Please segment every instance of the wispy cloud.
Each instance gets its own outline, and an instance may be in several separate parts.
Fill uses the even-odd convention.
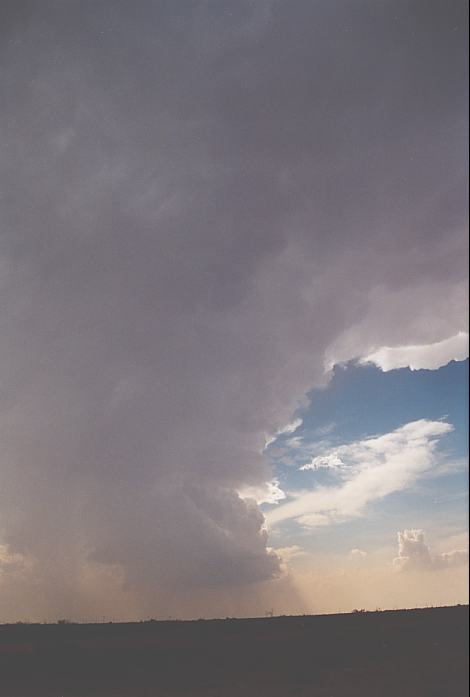
[[[278,439],[281,435],[290,435],[294,433],[301,426],[303,422],[301,418],[296,418],[275,432],[275,434],[270,436],[266,436],[265,440],[265,444],[263,450],[265,450]]]
[[[331,486],[321,486],[312,491],[291,492],[290,501],[267,514],[268,523],[272,526],[293,519],[306,526],[323,525],[343,521],[361,515],[367,504],[408,488],[420,477],[429,472],[437,464],[436,449],[440,438],[453,430],[453,426],[447,422],[422,419],[407,424],[389,433],[361,440],[335,448],[323,456],[324,464],[340,462],[340,481]]]

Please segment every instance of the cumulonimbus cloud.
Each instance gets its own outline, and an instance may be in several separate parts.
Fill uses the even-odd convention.
[[[242,500],[237,492],[272,481],[274,474],[263,452],[266,434],[279,433],[314,386],[325,385],[324,362],[333,349],[341,356],[366,355],[368,347],[433,343],[457,334],[466,318],[466,163],[462,143],[465,136],[465,40],[453,27],[463,27],[464,3],[430,2],[399,6],[394,2],[332,5],[329,1],[286,3],[240,3],[140,2],[138,12],[132,3],[18,2],[5,4],[2,25],[2,172],[0,363],[0,530],[9,551],[34,561],[35,574],[29,592],[54,606],[59,594],[78,599],[83,568],[117,569],[125,584],[150,607],[164,595],[201,588],[235,588],[274,578],[280,573],[279,559],[268,549],[263,517],[254,500]],[[338,511],[353,513],[384,488],[364,471],[328,504]],[[405,482],[429,461],[429,439],[416,470],[400,469]],[[21,603],[14,590],[11,586],[10,604]],[[281,517],[293,509],[278,504]]]

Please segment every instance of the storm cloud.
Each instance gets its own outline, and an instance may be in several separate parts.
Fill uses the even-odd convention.
[[[257,502],[236,492],[262,487],[275,476],[263,452],[266,437],[281,432],[313,387],[326,384],[325,362],[368,356],[382,347],[433,344],[466,330],[466,3],[457,1],[229,1],[205,2],[46,0],[40,3],[2,2],[0,77],[3,105],[1,118],[0,363],[0,540],[12,555],[21,555],[43,597],[79,597],[80,570],[87,564],[120,570],[123,584],[149,607],[161,594],[215,588],[219,593],[277,578],[282,564],[270,547]]]

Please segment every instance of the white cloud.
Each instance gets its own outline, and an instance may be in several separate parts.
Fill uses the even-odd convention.
[[[296,418],[298,419],[295,419],[291,422],[287,424],[282,428],[278,431],[278,435],[291,434],[295,432],[302,424],[303,422],[301,418]]]
[[[275,478],[257,487],[247,487],[238,492],[240,497],[244,499],[254,499],[258,505],[265,504],[276,504],[281,500],[286,499],[286,494],[280,487],[280,483],[278,479]]]
[[[338,469],[344,467],[344,463],[338,455],[337,453],[333,452],[328,454],[315,457],[308,463],[300,467],[300,470],[306,471],[307,470],[330,469]]]
[[[301,447],[303,442],[303,438],[300,436],[293,436],[295,437],[290,438],[286,441],[286,445],[290,448],[295,449],[297,449]]]
[[[293,434],[301,426],[303,422],[301,418],[297,418],[276,431],[274,435],[265,437],[265,444],[263,450],[265,450],[273,443],[277,440],[279,436]]]
[[[424,531],[419,529],[409,529],[398,533],[398,555],[393,562],[394,568],[399,571],[437,570],[460,566],[467,564],[469,556],[468,549],[457,549],[436,555],[432,555],[430,547],[425,542],[424,535]]]
[[[408,367],[412,370],[429,369],[434,370],[446,365],[452,360],[461,361],[466,359],[469,354],[469,337],[467,332],[460,332],[454,336],[444,340],[429,344],[390,347],[386,346],[374,351],[360,360],[361,364],[372,363],[385,372],[395,369]]]
[[[367,556],[367,552],[358,548],[353,548],[355,549],[350,550],[349,555],[352,559],[361,559],[366,557]]]
[[[284,563],[288,563],[294,559],[299,557],[303,557],[307,555],[306,551],[302,547],[298,545],[286,546],[288,547],[276,548],[272,550]]]
[[[268,523],[272,526],[279,524],[287,520],[294,519],[306,526],[325,525],[350,519],[362,514],[367,504],[385,497],[392,493],[407,489],[420,477],[430,472],[436,465],[437,460],[435,451],[440,438],[453,430],[453,426],[445,421],[433,421],[422,419],[407,424],[389,433],[377,437],[369,438],[335,448],[325,455],[342,461],[344,465],[341,469],[342,481],[336,485],[324,487],[318,487],[313,491],[292,492],[290,501],[267,514]]]

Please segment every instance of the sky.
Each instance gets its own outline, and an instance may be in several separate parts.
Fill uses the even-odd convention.
[[[467,3],[462,0],[180,0],[43,0],[3,0],[0,10],[0,150],[0,621],[115,618],[237,616],[448,604],[466,601],[468,564],[467,473],[468,276]]]

